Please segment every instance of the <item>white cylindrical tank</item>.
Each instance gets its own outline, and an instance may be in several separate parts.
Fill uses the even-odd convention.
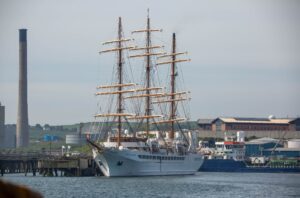
[[[299,150],[300,146],[300,139],[291,139],[293,140],[289,140],[288,143],[288,148],[298,148]]]
[[[66,135],[66,144],[79,144],[83,143],[85,139],[84,137],[80,137],[77,133],[76,135]]]
[[[243,131],[237,131],[237,142],[244,142],[245,138],[245,132]]]

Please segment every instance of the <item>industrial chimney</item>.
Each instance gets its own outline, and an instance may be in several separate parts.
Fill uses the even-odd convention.
[[[26,29],[19,29],[19,83],[18,104],[17,124],[16,135],[16,146],[19,147],[24,147],[28,146],[29,142],[28,119],[28,113],[27,92],[27,34]]]

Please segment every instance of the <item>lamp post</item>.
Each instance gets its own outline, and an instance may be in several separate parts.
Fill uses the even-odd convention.
[[[70,156],[70,152],[71,146],[69,144],[67,147],[67,156]]]
[[[49,141],[50,145],[50,156],[51,154],[51,147],[52,141],[52,137],[50,135],[50,143]]]

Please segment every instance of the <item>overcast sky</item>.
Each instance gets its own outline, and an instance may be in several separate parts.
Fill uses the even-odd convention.
[[[280,117],[294,117],[300,115],[300,38],[300,1],[284,0],[187,0],[183,1],[167,0],[162,1],[150,0],[103,1],[99,0],[30,0],[26,1],[0,0],[0,101],[6,108],[6,123],[16,123],[18,78],[18,28],[28,28],[28,53],[29,121],[32,126],[37,123],[64,124],[92,121],[96,108],[95,88],[104,77],[111,74],[111,61],[98,55],[102,42],[116,35],[117,17],[122,16],[125,33],[144,27],[148,8],[150,8],[152,26],[164,29],[162,38],[170,39],[171,33],[176,32],[180,49],[187,50],[192,61],[184,66],[185,83],[192,93],[191,111],[193,119],[223,116],[266,117],[271,114]]]

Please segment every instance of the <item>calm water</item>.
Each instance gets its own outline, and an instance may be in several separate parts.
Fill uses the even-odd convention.
[[[1,179],[25,185],[30,187],[41,193],[46,197],[64,197],[68,198],[77,197],[149,197],[237,197],[300,197],[300,174],[274,174],[252,173],[206,173],[200,172],[193,176],[174,176],[152,177],[109,178],[101,177],[49,177],[35,176],[37,177],[18,175],[6,175],[0,178]]]

